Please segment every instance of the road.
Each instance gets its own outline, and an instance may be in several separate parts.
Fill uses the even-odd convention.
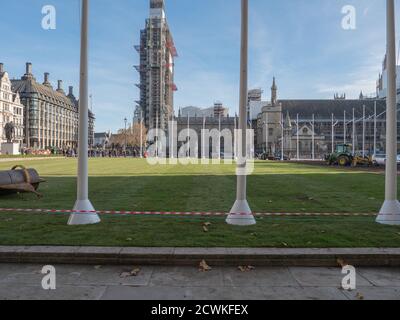
[[[197,268],[187,267],[140,267],[140,272],[135,276],[129,276],[123,273],[128,273],[137,268],[116,266],[90,266],[64,265],[54,266],[56,271],[56,290],[44,290],[41,283],[44,276],[41,272],[43,265],[0,264],[0,299],[33,299],[68,300],[73,299],[96,300],[219,300],[241,300],[245,299],[258,300],[344,300],[352,299],[357,300],[400,300],[400,269],[383,269],[365,268],[357,269],[357,289],[353,291],[347,291],[340,289],[343,276],[340,268],[256,268],[252,271],[244,272],[234,268],[215,268],[208,272],[200,272]]]

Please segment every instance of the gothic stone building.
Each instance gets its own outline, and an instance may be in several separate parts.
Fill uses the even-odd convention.
[[[38,83],[32,72],[32,64],[27,62],[25,75],[18,80],[11,80],[12,86],[12,90],[20,95],[21,102],[24,106],[24,124],[25,128],[24,141],[26,147],[35,149],[58,148],[77,148],[78,137],[79,104],[73,93],[73,88],[69,86],[69,92],[67,96],[62,87],[62,81],[58,80],[58,86],[56,90],[54,89],[49,81],[49,73],[44,73],[44,83]],[[94,117],[93,113],[89,111],[89,146],[93,146],[94,128]]]
[[[344,142],[352,144],[354,139],[354,148],[356,152],[362,152],[363,146],[366,153],[373,153],[375,125],[374,119],[375,109],[378,116],[376,122],[376,140],[377,152],[385,153],[386,125],[386,101],[382,99],[364,99],[352,100],[337,96],[331,100],[278,100],[275,78],[271,90],[271,101],[250,101],[249,110],[251,121],[255,130],[255,139],[256,153],[266,152],[272,155],[280,155],[283,142],[284,150],[284,155],[294,159],[297,155],[297,143],[299,139],[299,154],[301,158],[312,158],[313,153],[315,159],[323,158],[325,154],[330,153],[332,149],[332,131],[334,146]],[[355,121],[353,126],[353,111]]]
[[[177,133],[187,134],[187,129],[194,130],[196,133],[198,138],[197,145],[198,154],[199,158],[203,156],[211,158],[219,158],[223,153],[231,154],[234,148],[233,145],[234,129],[237,128],[238,121],[237,117],[199,117],[195,116],[193,117],[181,116],[181,115],[176,118],[177,124]],[[202,131],[203,129],[207,130],[211,133],[214,129],[223,132],[224,130],[228,130],[233,141],[224,141],[223,135],[218,145],[218,137],[214,136],[214,140],[209,136],[208,146],[208,150],[205,150],[203,154],[201,149],[207,145],[203,143],[203,137]],[[178,151],[183,144],[187,143],[187,140],[182,142],[178,142]],[[225,143],[231,146],[230,150],[225,150]]]

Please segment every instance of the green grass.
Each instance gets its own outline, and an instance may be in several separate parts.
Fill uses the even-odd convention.
[[[103,223],[94,226],[66,227],[67,216],[0,213],[0,245],[79,245],[142,246],[179,246],[286,247],[367,247],[371,246],[400,247],[400,227],[381,226],[375,223],[373,218],[270,218],[258,219],[258,226],[242,228],[227,226],[222,219],[215,218],[125,217],[103,217]],[[233,165],[150,166],[144,160],[122,159],[91,159],[90,164],[90,197],[96,209],[101,210],[189,211],[228,211],[234,202],[236,185],[235,169]],[[254,212],[295,212],[376,213],[383,202],[384,176],[380,174],[343,170],[334,168],[282,163],[257,162],[255,172],[248,179],[249,202]],[[0,207],[17,208],[71,209],[74,203],[76,194],[76,159],[50,159],[26,162],[26,166],[36,168],[47,181],[40,190],[45,196],[41,199],[27,194],[0,197]],[[212,221],[210,231],[205,233],[202,227],[203,221]],[[10,169],[12,162],[1,162],[0,170]]]

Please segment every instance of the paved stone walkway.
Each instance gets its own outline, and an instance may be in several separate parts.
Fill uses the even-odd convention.
[[[130,277],[121,277],[121,273],[133,271],[134,267],[112,266],[102,266],[56,265],[57,290],[53,291],[44,291],[40,285],[43,277],[41,273],[42,265],[20,264],[0,264],[0,299],[111,299],[134,300],[239,300],[247,299],[254,300],[298,299],[319,300],[373,299],[384,300],[400,300],[400,269],[379,268],[361,268],[357,270],[357,290],[349,292],[340,289],[343,276],[340,268],[258,268],[249,272],[242,272],[234,268],[214,268],[209,272],[199,272],[198,268],[186,267],[141,267],[138,275]]]

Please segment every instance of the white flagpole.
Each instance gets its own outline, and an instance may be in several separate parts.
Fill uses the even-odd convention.
[[[226,222],[231,225],[243,226],[254,225],[256,222],[248,203],[247,198],[247,177],[245,172],[247,167],[247,122],[248,72],[248,0],[242,0],[241,3],[242,10],[241,15],[241,40],[240,87],[240,121],[239,128],[241,136],[240,142],[241,146],[239,149],[240,154],[237,170],[237,195],[235,203],[231,210]]]
[[[268,158],[269,154],[269,115],[267,112],[266,117],[266,155]]]
[[[159,136],[158,138],[159,134],[159,112],[157,108],[156,115],[156,158],[160,157],[159,156]]]
[[[332,129],[331,133],[332,137],[331,144],[332,142],[332,155],[334,152],[334,115],[332,112]]]
[[[353,147],[352,145],[353,149],[353,155],[355,154],[356,146],[355,147],[356,133],[356,125],[355,120],[356,122],[355,117],[355,110],[353,107],[353,135],[352,133]]]
[[[363,109],[363,132],[362,147],[363,151],[362,149],[362,156],[365,157],[365,143],[366,127],[366,108],[364,104]]]
[[[141,111],[141,115],[140,128],[140,158],[143,158],[143,111]]]
[[[398,200],[397,171],[397,106],[396,71],[395,16],[395,4],[394,0],[387,0],[387,75],[388,79],[387,104],[387,134],[386,169],[385,192],[385,201],[377,218],[378,223],[390,225],[400,225],[400,204]]]
[[[205,137],[206,123],[206,116],[204,115],[203,119],[203,123],[202,140],[202,153],[203,157],[201,158],[206,159],[205,141]]]
[[[190,116],[188,112],[187,121],[187,142],[188,144],[187,157],[190,158]]]
[[[312,118],[312,159],[314,162],[315,158],[315,116],[313,113]]]
[[[219,130],[218,128],[219,134],[218,149],[218,158],[220,161],[221,157],[221,114],[219,114]]]
[[[300,158],[300,148],[299,133],[299,114],[297,114],[297,159],[299,162]]]
[[[82,0],[81,40],[80,69],[80,88],[79,111],[79,129],[78,162],[77,193],[77,199],[73,210],[82,211],[89,211],[92,213],[79,213],[71,215],[68,222],[69,225],[82,225],[95,224],[101,221],[89,199],[88,195],[89,191],[88,182],[88,114],[89,111],[88,106],[88,48],[89,10],[89,0]]]
[[[374,111],[374,156],[376,156],[377,148],[377,103],[375,100]]]
[[[282,112],[281,121],[281,125],[282,133],[281,131],[282,136],[281,145],[281,161],[284,161],[284,117]]]
[[[344,111],[344,125],[343,123],[344,129],[344,144],[348,143],[347,142],[347,125],[346,120],[347,122],[346,115],[346,111]]]

